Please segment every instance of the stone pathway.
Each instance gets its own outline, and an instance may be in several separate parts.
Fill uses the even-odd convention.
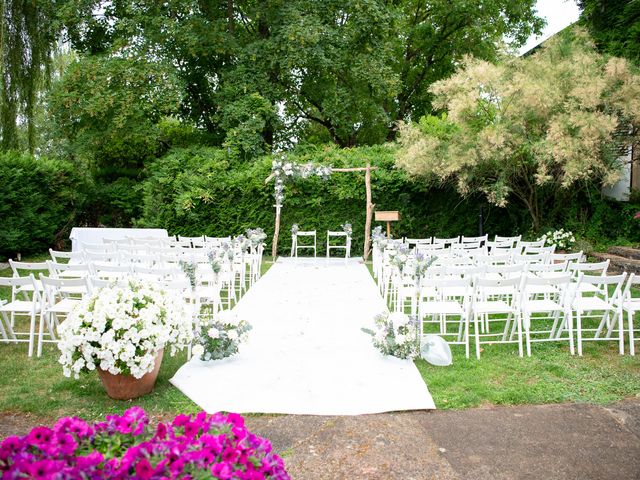
[[[430,479],[499,480],[535,479],[590,480],[608,479],[625,480],[640,479],[640,398],[604,407],[582,404],[479,408],[459,411],[408,412],[355,416],[338,416],[264,415],[247,417],[247,424],[252,431],[271,440],[276,452],[283,456],[289,472],[294,480],[426,480]],[[0,414],[0,439],[12,434],[24,434],[39,422],[35,417],[13,414]]]

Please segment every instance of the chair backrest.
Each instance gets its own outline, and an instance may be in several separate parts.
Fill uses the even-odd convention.
[[[461,243],[465,244],[466,243],[477,243],[482,244],[488,241],[488,235],[484,235],[482,236],[471,237],[463,236],[461,238]]]
[[[519,246],[523,249],[527,247],[544,247],[545,245],[545,240],[537,240],[535,241],[521,241],[519,242]]]
[[[517,264],[523,264],[544,263],[548,263],[550,254],[548,253],[541,253],[537,254],[515,255],[513,257],[512,263]]]
[[[478,249],[482,247],[482,242],[478,241],[468,241],[468,242],[453,244],[451,246],[451,250],[471,250]]]
[[[498,253],[490,254],[489,255],[477,256],[475,260],[478,265],[508,265],[512,263],[513,255],[510,253],[506,253],[496,254]]]
[[[15,261],[9,258],[9,263],[13,273],[14,277],[25,276],[20,274],[20,272],[48,271],[48,267],[46,262],[27,262]]]
[[[92,274],[91,264],[73,264],[61,263],[50,261],[46,261],[50,275],[51,277],[80,277]]]
[[[118,264],[120,256],[117,251],[109,252],[99,252],[87,251],[83,251],[84,261],[87,263],[91,263],[98,264],[96,263],[107,264]]]
[[[572,276],[566,273],[551,277],[538,277],[526,275],[522,278],[521,290],[524,299],[528,299],[532,297],[536,297],[542,293],[547,297],[552,294],[563,304],[571,301],[575,291],[569,288],[571,284]],[[552,291],[556,293],[550,293],[547,289],[537,287],[554,287]]]
[[[596,292],[587,292],[586,295],[590,295],[592,294],[601,296],[607,299],[611,299],[618,303],[622,300],[622,288],[627,275],[626,271],[621,274],[609,276],[603,275],[585,275],[584,273],[580,273],[578,280],[578,285],[585,284],[589,284],[596,288]],[[609,287],[615,284],[615,288],[613,292],[609,293]],[[581,295],[579,287],[576,296]]]
[[[57,278],[46,276],[41,273],[39,277],[42,284],[46,299],[50,302],[54,300],[58,292],[62,289],[74,288],[80,290],[79,293],[85,294],[90,293],[91,289],[87,277],[67,278]]]
[[[524,265],[520,264],[514,264],[510,265],[485,265],[485,278],[490,278],[494,279],[499,278],[519,278],[524,271]]]
[[[496,277],[476,276],[473,282],[474,288],[474,297],[478,299],[486,299],[487,297],[498,296],[504,301],[511,297],[511,301],[515,303],[520,291],[520,287],[522,281],[520,276],[506,277]]]
[[[443,242],[439,244],[417,244],[415,247],[416,251],[420,252],[424,252],[441,251],[445,250],[446,246]]]
[[[66,260],[71,263],[75,263],[83,261],[84,259],[83,253],[78,251],[74,252],[70,251],[60,251],[49,249],[50,256],[53,261],[58,263],[62,263],[61,260]]]
[[[298,231],[296,235],[299,236],[315,236],[316,234],[316,230],[311,230],[313,231]]]
[[[99,252],[106,253],[111,252],[115,252],[117,248],[117,243],[105,244],[98,244],[81,242],[81,251],[90,251],[98,253]]]
[[[545,276],[545,274],[549,274],[562,273],[566,272],[567,268],[567,262],[560,263],[547,263],[549,264],[538,263],[526,264],[526,271],[530,273],[539,275],[540,276]]]
[[[552,255],[555,251],[555,244],[550,246],[544,246],[540,247],[532,246],[525,246],[522,251],[522,255],[528,255],[545,254]]]
[[[583,251],[573,253],[567,253],[563,254],[559,253],[552,253],[550,256],[550,261],[553,262],[557,261],[566,262],[581,262],[583,257]]]
[[[433,244],[441,244],[450,245],[460,243],[460,237],[444,238],[433,237]]]
[[[32,272],[28,275],[19,277],[20,276],[8,277],[0,277],[0,287],[6,287],[12,289],[11,293],[10,298],[14,298],[15,296],[16,289],[22,287],[29,287],[32,294],[32,300],[35,304],[41,301],[39,290]]]
[[[479,275],[484,275],[486,271],[486,267],[482,265],[483,266],[474,266],[454,265],[446,266],[445,269],[446,275],[455,276],[471,279]]]
[[[432,237],[427,237],[429,238],[406,238],[405,237],[404,242],[410,246],[427,245],[433,244],[432,243]]]
[[[586,263],[570,263],[568,266],[568,270],[573,273],[576,277],[582,272],[601,272],[602,277],[606,275],[610,262],[608,259],[602,262]]]
[[[625,286],[622,294],[624,301],[630,301],[634,299],[639,302],[640,297],[634,297],[633,294],[634,286],[637,291],[637,287],[640,285],[640,275],[636,275],[635,273],[631,273],[628,278],[627,282]]]
[[[329,236],[347,236],[347,233],[343,231],[329,231],[328,229],[327,234]]]
[[[518,243],[521,241],[522,237],[521,235],[515,236],[503,236],[495,235],[494,240],[494,242],[498,243],[507,242],[512,244],[513,245]]]

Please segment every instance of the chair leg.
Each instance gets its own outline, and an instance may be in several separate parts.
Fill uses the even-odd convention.
[[[480,358],[480,345],[479,330],[478,319],[476,315],[474,313],[474,324],[475,340],[476,356],[479,361]]]
[[[43,335],[44,326],[45,320],[44,318],[45,314],[44,312],[41,312],[40,316],[38,334],[37,356],[38,357],[40,357],[42,353]]]
[[[634,334],[633,323],[633,311],[629,310],[627,314],[628,314],[628,318],[629,338],[629,344],[630,354],[631,356],[635,356]]]
[[[623,313],[620,309],[615,315],[614,318],[617,319],[618,324],[619,344],[619,351],[620,355],[624,355],[624,317]]]
[[[464,330],[465,352],[466,358],[469,358],[470,354],[469,335],[469,316],[465,314],[464,321]]]
[[[525,313],[522,318],[525,321],[521,322],[524,323],[523,327],[525,335],[527,356],[531,358],[531,341],[530,336],[531,322],[531,318],[529,314]],[[519,340],[520,356],[522,356],[522,344],[520,331],[521,327],[519,323]]]
[[[582,325],[581,314],[580,310],[576,310],[576,325],[578,354],[580,356],[582,356]]]
[[[35,339],[35,311],[32,311],[30,317],[30,324],[29,339],[28,356],[31,357],[33,356],[33,352]]]
[[[572,314],[570,310],[565,313],[565,316],[567,327],[569,337],[569,341],[570,351],[571,355],[575,355],[575,349],[573,333],[573,323]]]

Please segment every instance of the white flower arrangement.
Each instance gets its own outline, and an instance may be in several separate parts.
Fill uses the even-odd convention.
[[[223,310],[213,316],[212,320],[204,322],[196,334],[195,344],[191,351],[194,357],[205,361],[222,359],[238,353],[239,345],[247,340],[248,332],[252,328],[250,324],[244,320],[240,320],[234,312],[230,310]]]
[[[554,231],[552,229],[537,239],[539,240],[537,241],[544,240],[545,246],[551,246],[555,245],[556,249],[561,250],[568,250],[574,245],[576,240],[574,234],[570,231],[566,231],[562,228]]]
[[[288,160],[286,154],[282,153],[277,158],[272,161],[272,174],[275,180],[274,195],[277,207],[281,206],[284,199],[284,183],[286,179],[303,178],[307,178],[313,176],[317,176],[326,180],[332,173],[332,168],[329,166],[315,165],[311,163],[301,164],[297,164]]]
[[[395,312],[391,313],[385,312],[375,317],[376,330],[362,329],[365,333],[370,334],[373,338],[373,344],[379,351],[385,355],[391,355],[403,359],[410,359],[416,357],[420,351],[420,343],[418,337],[418,332],[414,322],[405,314],[401,312]]]
[[[388,243],[388,239],[382,230],[382,226],[376,226],[372,231],[371,239],[374,246],[379,252],[383,252],[386,247]]]
[[[191,289],[195,289],[197,281],[196,271],[197,269],[197,263],[192,260],[180,260],[179,265],[181,269],[187,277],[190,283]]]
[[[255,250],[264,245],[267,236],[263,229],[258,227],[254,229],[246,229],[246,236],[251,245],[251,247]]]
[[[291,230],[292,236],[296,236],[299,230],[299,227],[297,223],[294,223],[291,228]]]
[[[402,273],[410,257],[409,246],[399,241],[394,241],[393,249],[390,253],[390,263],[397,268]]]
[[[191,342],[193,337],[192,331],[191,312],[181,296],[146,283],[131,281],[124,287],[115,285],[103,288],[88,296],[71,311],[67,318],[58,328],[60,336],[58,347],[61,352],[60,361],[65,376],[79,378],[79,373],[100,368],[112,374],[129,374],[138,379],[153,370],[158,351],[171,345],[171,355]]]
[[[351,223],[347,222],[341,225],[341,226],[343,230],[349,238],[351,238],[353,232]]]

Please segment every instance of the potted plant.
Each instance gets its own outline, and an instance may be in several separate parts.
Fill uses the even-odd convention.
[[[58,344],[61,354],[59,361],[62,365],[65,376],[78,378],[80,373],[97,370],[108,395],[115,399],[133,399],[150,392],[155,384],[165,347],[171,346],[171,354],[189,344],[193,338],[191,313],[189,307],[181,296],[153,285],[131,280],[125,286],[115,285],[103,288],[88,296],[73,310],[59,328],[60,340]]]
[[[574,234],[570,231],[562,229],[556,230],[550,230],[539,238],[538,241],[543,240],[546,247],[555,245],[556,249],[556,253],[566,253],[575,244],[576,240]]]

